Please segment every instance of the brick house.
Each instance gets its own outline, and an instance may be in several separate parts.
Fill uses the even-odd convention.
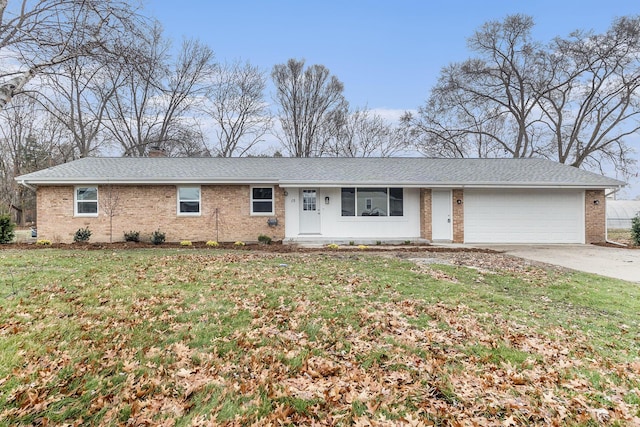
[[[123,232],[138,231],[144,236],[156,230],[165,231],[168,241],[255,241],[262,234],[287,243],[304,242],[371,242],[440,241],[475,243],[592,243],[606,240],[605,192],[621,188],[623,182],[544,159],[458,159],[390,158],[85,158],[18,177],[18,182],[37,192],[38,237],[56,242],[71,242],[77,229],[87,227],[92,231],[91,242],[109,241],[111,232],[114,241],[123,240]]]

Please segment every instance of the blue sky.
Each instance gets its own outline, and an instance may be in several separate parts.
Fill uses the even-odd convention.
[[[501,20],[508,14],[521,13],[531,15],[535,22],[534,37],[543,43],[557,36],[565,36],[575,29],[592,29],[597,32],[606,31],[615,17],[640,14],[640,2],[636,0],[431,0],[352,0],[325,0],[321,1],[289,0],[260,1],[256,0],[148,0],[146,10],[163,23],[166,33],[178,41],[183,37],[197,38],[209,44],[220,62],[241,59],[269,71],[275,64],[284,63],[290,58],[305,59],[308,64],[322,64],[344,83],[346,97],[351,105],[389,111],[390,116],[401,111],[415,109],[424,102],[431,87],[435,84],[441,68],[452,62],[464,60],[471,55],[466,46],[466,38],[488,20]],[[640,183],[633,182],[635,188],[630,196],[640,195]],[[640,153],[640,138],[635,141],[636,151]]]

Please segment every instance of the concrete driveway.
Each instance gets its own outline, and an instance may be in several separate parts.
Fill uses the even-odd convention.
[[[473,245],[477,247],[481,247],[503,252],[518,257],[591,273],[624,280],[640,284],[640,250],[606,247],[591,245]]]

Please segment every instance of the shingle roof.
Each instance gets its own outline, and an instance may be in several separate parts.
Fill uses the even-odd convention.
[[[397,186],[437,186],[495,187],[499,186],[609,188],[623,186],[624,182],[544,159],[444,159],[422,158],[84,158],[78,160],[17,177],[17,181],[35,185],[122,183],[140,184],[197,183],[230,183],[279,184],[285,186],[313,185],[317,186],[374,185]]]

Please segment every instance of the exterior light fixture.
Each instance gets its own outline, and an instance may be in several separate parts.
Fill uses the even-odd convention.
[[[330,198],[331,197],[327,196],[323,199],[325,200],[325,204],[329,204],[330,202]]]
[[[600,203],[601,202],[597,199],[593,201],[594,205],[599,205]]]
[[[457,199],[456,202],[458,205],[462,204],[462,200],[461,199]]]

